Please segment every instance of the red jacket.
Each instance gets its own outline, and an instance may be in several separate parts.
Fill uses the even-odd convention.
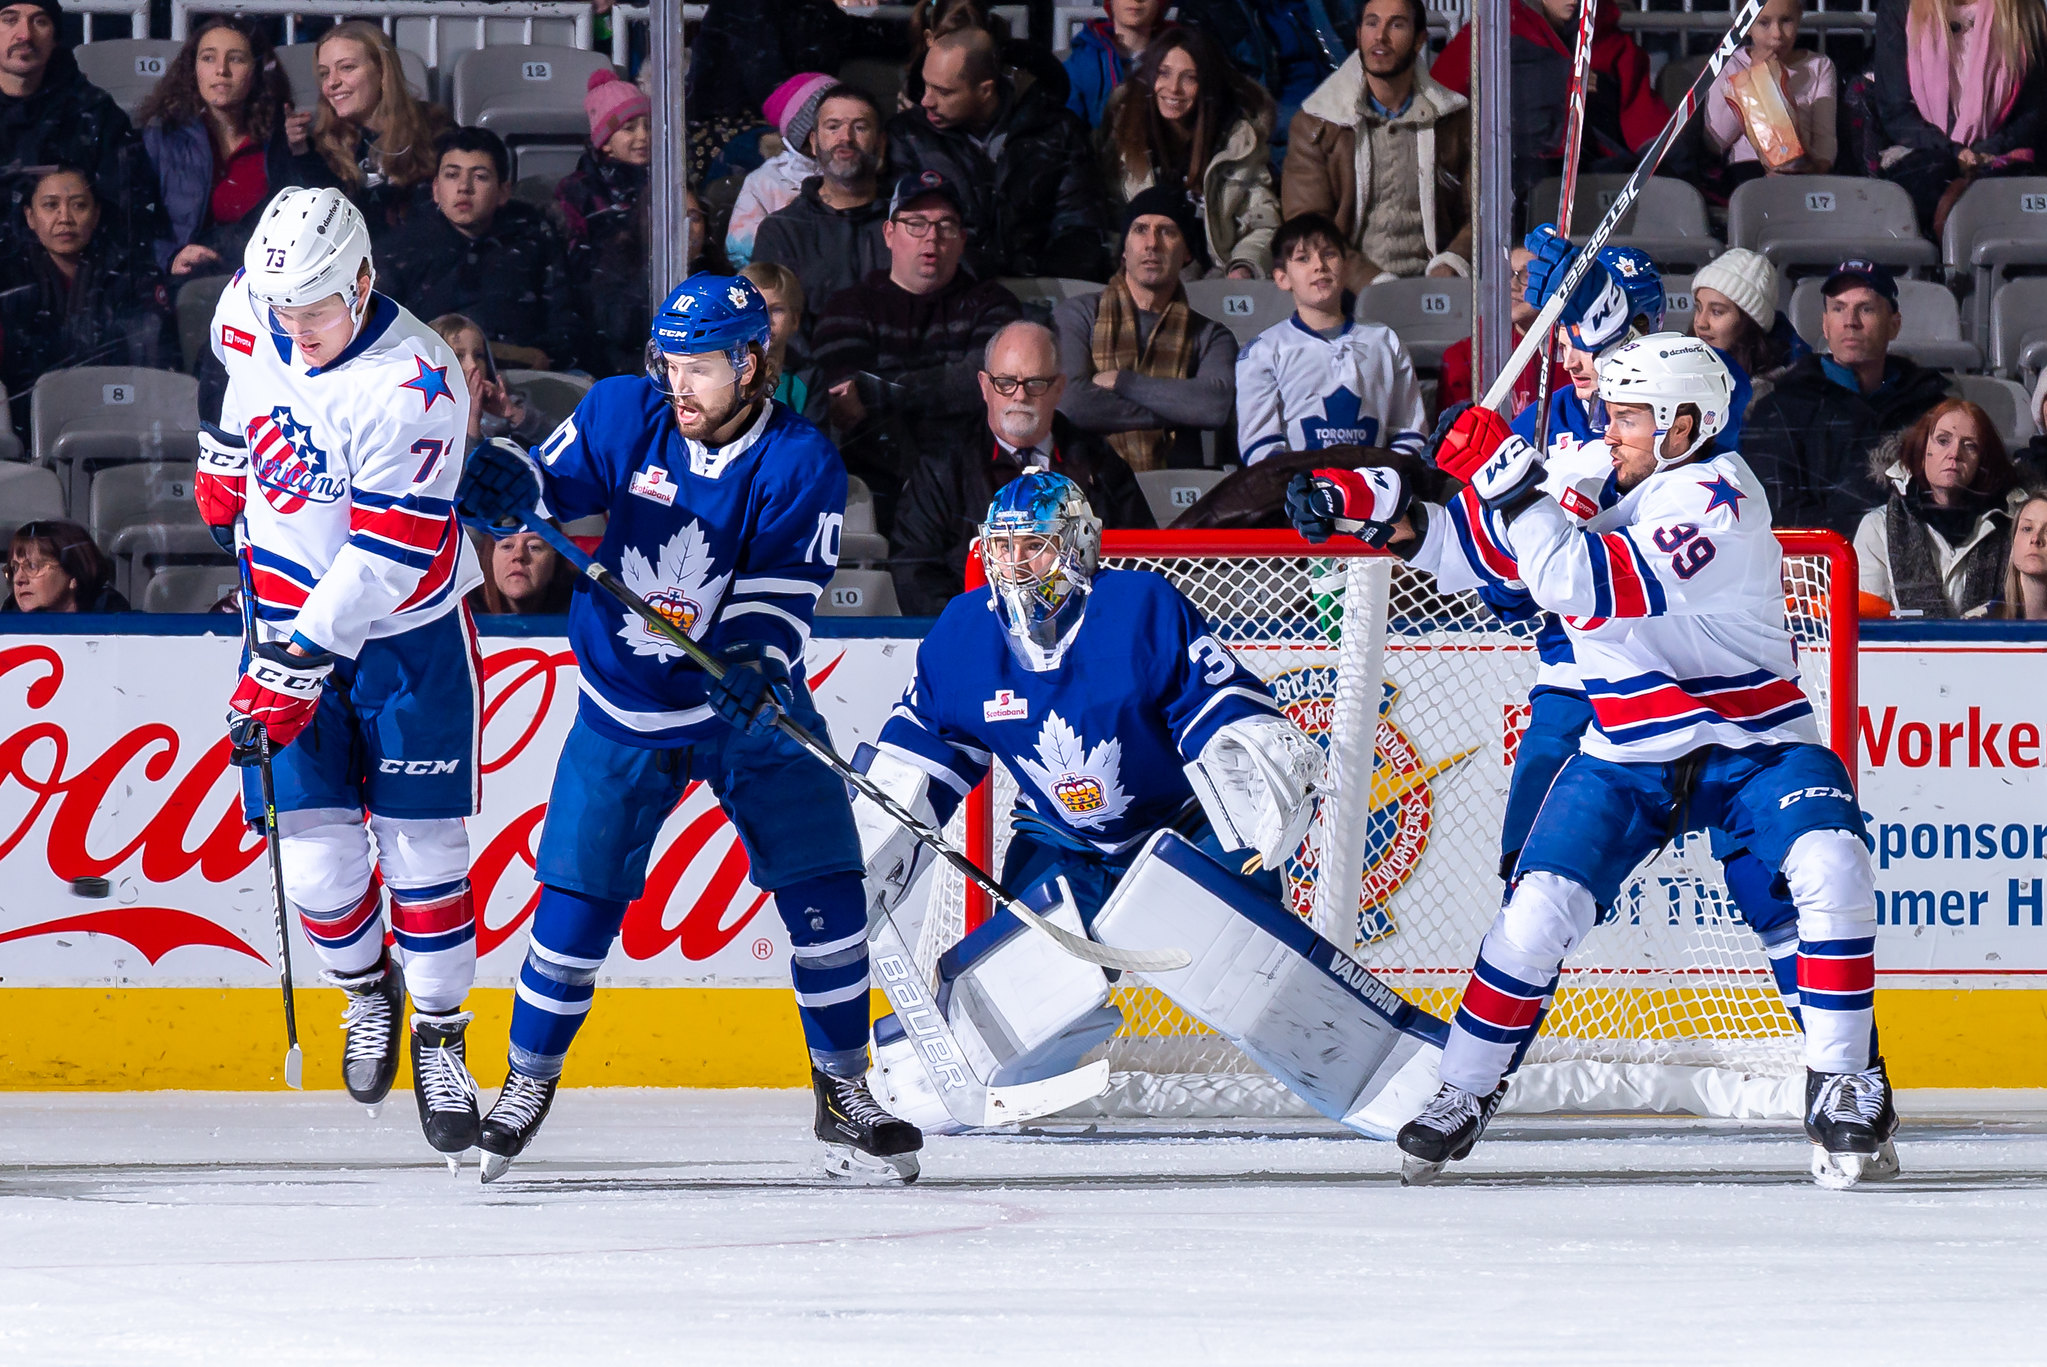
[[[1473,387],[1472,338],[1466,337],[1453,344],[1442,356],[1436,399],[1438,412],[1455,403],[1475,399]],[[1537,399],[1539,359],[1532,358],[1514,384],[1508,418],[1513,418]],[[1559,363],[1551,362],[1551,393],[1571,385],[1570,376]],[[1513,340],[1517,345],[1524,334],[1517,328]]]
[[[1592,159],[1642,150],[1666,125],[1671,112],[1653,89],[1647,52],[1620,31],[1617,0],[1605,0],[1595,17],[1590,86],[1587,99],[1584,157]],[[1540,9],[1521,0],[1510,7],[1510,56],[1513,106],[1512,115],[1516,155],[1561,156],[1565,105],[1576,26],[1560,35]],[[1470,96],[1470,26],[1454,34],[1430,71],[1433,78],[1448,90]]]

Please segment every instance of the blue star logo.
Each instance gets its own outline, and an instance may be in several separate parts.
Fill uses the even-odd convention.
[[[445,398],[453,405],[453,395],[447,381],[447,367],[430,367],[423,358],[416,355],[415,360],[418,372],[414,379],[401,383],[400,388],[413,390],[421,395],[425,410],[430,411],[436,399]]]
[[[1747,495],[1729,481],[1725,474],[1721,474],[1711,481],[1701,481],[1699,486],[1709,491],[1710,497],[1705,511],[1709,513],[1721,507],[1729,508],[1737,519],[1740,515],[1739,502]]]
[[[1316,450],[1338,445],[1377,446],[1380,433],[1380,422],[1376,416],[1360,416],[1360,397],[1345,387],[1340,387],[1324,399],[1324,417],[1306,419],[1301,423],[1305,449]]]

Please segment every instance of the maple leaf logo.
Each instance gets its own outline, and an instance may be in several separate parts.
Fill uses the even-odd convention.
[[[1131,800],[1120,784],[1120,742],[1112,738],[1091,748],[1055,710],[1049,713],[1036,742],[1037,762],[1019,756],[1018,765],[1072,826],[1101,830],[1128,810]]]
[[[659,549],[657,567],[635,548],[626,547],[621,558],[621,577],[624,583],[688,636],[698,638],[707,630],[731,575],[712,576],[713,558],[708,542],[695,520],[690,520]],[[628,610],[617,634],[639,656],[650,656],[665,662],[683,657],[681,649]]]

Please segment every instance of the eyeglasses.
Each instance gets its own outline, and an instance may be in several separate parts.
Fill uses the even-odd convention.
[[[963,228],[959,220],[947,218],[934,220],[923,218],[898,217],[892,220],[914,239],[921,240],[931,235],[935,231],[939,242],[951,241],[962,236]]]
[[[1029,397],[1043,396],[1060,377],[1056,375],[1035,377],[999,376],[983,371],[989,382],[1000,394],[1007,396],[1014,395],[1020,386]]]

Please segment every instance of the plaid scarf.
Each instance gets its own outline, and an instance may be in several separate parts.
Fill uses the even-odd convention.
[[[1146,345],[1140,345],[1138,309],[1123,274],[1119,271],[1104,290],[1091,339],[1092,359],[1096,372],[1129,370],[1156,378],[1187,379],[1194,360],[1192,315],[1183,290],[1176,282],[1173,298],[1159,316]],[[1172,434],[1168,429],[1152,428],[1108,435],[1107,441],[1135,472],[1161,468],[1161,450],[1167,446]]]

